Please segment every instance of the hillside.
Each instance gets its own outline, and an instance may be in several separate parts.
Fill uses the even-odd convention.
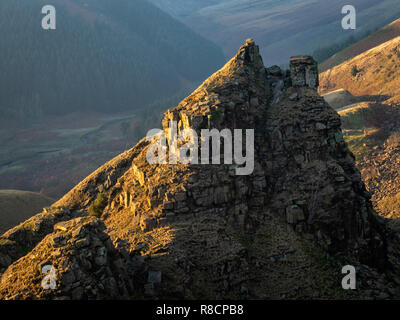
[[[153,3],[159,7],[166,12],[172,15],[172,16],[181,18],[183,17],[192,15],[193,13],[206,7],[216,5],[223,2],[229,1],[231,0],[204,0],[200,1],[196,0],[148,0]]]
[[[400,20],[396,20],[370,36],[349,47],[324,63],[325,66],[333,65],[333,67],[320,74],[320,86],[319,91],[332,105],[342,107],[337,109],[342,119],[343,128],[345,133],[344,138],[358,161],[357,165],[360,169],[368,189],[372,194],[372,200],[377,211],[386,216],[396,216],[397,209],[393,208],[396,198],[396,175],[397,161],[396,148],[384,147],[389,143],[387,139],[400,130],[400,110],[398,106],[400,99],[399,81],[398,73],[400,65]],[[335,59],[347,60],[335,66]],[[353,104],[355,99],[358,104]]]
[[[339,89],[328,93],[323,96],[326,102],[332,107],[337,110],[350,105],[355,104],[360,101],[348,91],[343,89]]]
[[[217,46],[193,32],[187,27],[145,0],[117,0],[112,2],[104,0],[56,0],[51,3],[57,8],[57,29],[44,31],[41,27],[41,8],[49,3],[42,0],[5,0],[0,2],[0,19],[2,46],[0,53],[0,109],[2,118],[32,119],[51,114],[61,115],[76,111],[117,112],[137,109],[177,94],[181,90],[201,81],[224,63],[225,59],[221,51]]]
[[[351,4],[357,8],[357,31],[343,31],[341,24],[341,10],[343,6],[350,4],[344,0],[287,0],[283,1],[271,0],[227,0],[190,1],[150,0],[164,10],[166,10],[203,36],[212,40],[223,48],[226,56],[231,56],[244,39],[250,37],[256,39],[260,46],[262,55],[267,64],[287,64],[290,55],[309,54],[318,49],[330,46],[334,43],[345,41],[352,36],[356,38],[363,37],[365,33],[382,27],[400,17],[400,7],[397,0],[354,0]]]
[[[354,164],[354,159],[343,140],[339,116],[317,93],[318,78],[316,62],[310,57],[293,57],[290,61],[290,73],[276,67],[265,68],[257,45],[249,38],[229,62],[180,103],[166,112],[163,122],[163,132],[168,133],[168,123],[173,120],[179,122],[178,133],[191,128],[198,134],[204,129],[253,129],[255,138],[254,149],[247,148],[246,153],[254,151],[254,170],[248,175],[239,175],[239,161],[224,163],[228,154],[220,155],[221,164],[148,164],[147,153],[159,146],[155,135],[142,140],[134,147],[100,167],[50,208],[8,231],[0,237],[0,292],[0,299],[297,299],[396,298],[400,293],[394,283],[399,275],[398,238],[375,213]],[[358,267],[359,290],[342,290],[340,269],[349,263]],[[43,276],[40,271],[45,261],[56,269],[57,282],[54,290],[43,290],[40,284]],[[193,153],[203,151],[192,146],[188,149]],[[100,218],[87,217],[89,210]],[[246,136],[246,145],[251,147],[251,138]]]
[[[320,64],[319,72],[323,72],[336,66],[347,60],[351,59],[385,42],[393,39],[400,36],[400,19],[399,19],[380,29],[367,37],[362,39],[354,44],[349,46],[343,50],[337,53],[327,60]]]
[[[361,103],[351,108],[338,112],[341,117],[342,127],[344,134],[344,138],[356,159],[356,166],[360,170],[362,179],[371,195],[371,200],[376,211],[382,216],[395,219],[391,223],[396,222],[400,216],[400,177],[398,173],[400,168],[400,108],[397,106],[390,106],[382,104]]]
[[[394,134],[386,143],[376,149],[365,157],[358,165],[367,188],[372,195],[372,199],[375,209],[383,216],[390,218],[400,218],[400,178],[399,174],[400,164],[400,138],[398,134]]]
[[[36,193],[16,190],[0,190],[0,234],[11,228],[28,219],[38,212],[54,203],[54,200]]]
[[[320,94],[326,94],[334,90],[343,89],[347,90],[352,94],[356,96],[368,95],[372,96],[376,96],[376,100],[380,100],[390,98],[384,103],[398,103],[400,100],[400,80],[398,76],[398,72],[400,67],[400,37],[396,37],[353,58],[320,74]]]
[[[399,205],[400,201],[400,180],[398,175],[400,138],[398,134],[400,130],[400,109],[398,105],[400,98],[398,72],[400,65],[400,38],[396,32],[400,31],[400,21],[397,21],[349,49],[361,50],[362,45],[368,46],[381,40],[386,36],[390,39],[320,74],[320,91],[328,102],[333,106],[342,104],[342,108],[337,109],[341,117],[344,138],[357,160],[356,164],[361,173],[362,179],[371,195],[371,200],[376,211],[382,216],[395,219],[389,222],[399,230],[397,219],[400,217]],[[367,97],[376,101],[382,98],[388,99],[380,103],[372,102],[354,103],[354,99],[361,101]],[[377,37],[382,34],[382,38]],[[349,91],[355,95],[351,95]]]

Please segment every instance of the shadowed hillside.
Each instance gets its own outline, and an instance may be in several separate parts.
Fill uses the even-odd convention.
[[[366,33],[386,25],[400,16],[400,8],[398,0],[354,0],[349,3],[357,8],[357,30],[343,30],[341,26],[341,20],[343,16],[341,12],[342,7],[349,4],[346,0],[255,0],[216,0],[198,1],[150,0],[155,4],[169,12],[196,31],[223,47],[226,56],[231,56],[245,37],[252,37],[258,41],[264,60],[269,64],[287,64],[290,55],[309,54],[315,50],[346,41],[352,36],[356,38],[363,37]]]
[[[320,72],[323,72],[336,66],[347,60],[354,58],[356,56],[385,42],[393,39],[400,36],[400,19],[398,19],[383,28],[363,39],[349,46],[343,50],[337,53],[327,60],[320,64]]]
[[[398,171],[399,167],[400,125],[400,92],[399,88],[400,80],[398,75],[400,66],[400,23],[399,19],[370,37],[343,51],[339,56],[356,52],[377,42],[378,45],[320,74],[320,92],[325,94],[325,98],[333,105],[337,104],[348,105],[337,110],[341,117],[344,138],[357,161],[356,165],[359,169],[367,189],[372,195],[371,199],[375,210],[382,216],[396,219],[390,222],[399,231],[398,225],[400,196]],[[372,102],[354,103],[354,101],[365,99],[365,95],[375,101],[384,96],[386,100],[380,103]],[[347,99],[341,101],[343,95]],[[384,39],[390,39],[380,44]]]
[[[1,39],[2,45],[0,52],[0,103],[1,117],[11,117],[21,119],[29,119],[49,114],[63,115],[75,111],[83,111],[112,112],[133,110],[177,94],[181,90],[205,78],[225,61],[222,53],[218,47],[195,33],[187,27],[145,0],[114,0],[56,0],[52,2],[57,11],[57,29],[44,31],[41,27],[41,8],[49,2],[42,0],[5,0],[0,2]]]

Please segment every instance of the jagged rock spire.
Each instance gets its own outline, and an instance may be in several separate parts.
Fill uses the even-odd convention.
[[[196,130],[203,128],[213,127],[218,128],[222,127],[231,129],[236,128],[249,128],[254,127],[254,114],[260,114],[265,110],[270,98],[270,89],[266,74],[266,70],[259,52],[259,48],[252,39],[248,39],[233,58],[220,70],[209,77],[203,84],[184,100],[175,108],[168,110],[162,123],[164,129],[168,128],[169,121],[176,121],[180,124],[178,129],[193,128]]]
[[[107,193],[108,203],[102,217],[114,245],[124,257],[122,263],[133,268],[134,286],[141,297],[218,299],[223,298],[282,298],[282,294],[289,298],[342,298],[348,293],[341,291],[337,297],[341,273],[326,267],[329,262],[327,255],[347,256],[357,263],[366,263],[373,267],[386,268],[388,261],[385,228],[374,213],[352,155],[343,139],[339,116],[316,92],[316,65],[311,58],[292,58],[290,75],[277,67],[265,68],[257,46],[250,38],[223,68],[211,76],[195,91],[176,107],[168,110],[163,121],[165,131],[170,120],[178,121],[178,128],[253,129],[255,137],[254,172],[247,176],[235,176],[235,164],[200,165],[184,164],[148,164],[145,154],[155,141],[142,140],[133,148],[104,165],[82,182],[55,205],[65,207],[62,211],[41,215],[7,233],[0,240],[0,262],[4,261],[16,277],[25,278],[26,272],[16,260],[25,254],[24,261],[35,261],[35,247],[51,258],[56,249],[45,249],[54,224],[78,213],[84,214],[99,192]],[[20,289],[4,275],[0,283],[0,297],[23,290],[37,294],[38,286],[32,285]],[[54,295],[72,296],[71,289],[61,284]],[[25,243],[29,239],[28,253],[8,249]],[[323,292],[314,292],[323,283]]]

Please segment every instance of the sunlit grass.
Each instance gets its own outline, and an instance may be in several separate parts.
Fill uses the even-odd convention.
[[[344,139],[347,143],[349,148],[352,152],[356,158],[356,160],[360,160],[368,153],[372,151],[375,146],[383,145],[385,141],[388,137],[388,134],[378,129],[370,130],[369,131],[360,129],[358,130],[344,130]]]

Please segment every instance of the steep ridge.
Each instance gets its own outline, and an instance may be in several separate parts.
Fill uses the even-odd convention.
[[[319,68],[321,72],[323,72],[334,67],[335,66],[340,64],[347,60],[349,60],[375,47],[393,39],[400,36],[400,19],[397,19],[385,27],[380,29],[367,37],[362,39],[343,50],[334,55],[322,63],[321,63]]]
[[[41,29],[41,9],[50,3],[43,0],[5,0],[0,2],[0,19],[2,23],[2,49],[0,53],[0,60],[4,62],[0,66],[0,109],[3,117],[9,118],[26,119],[44,116],[49,114],[64,115],[76,111],[93,111],[111,113],[136,110],[179,94],[184,89],[202,81],[207,75],[226,61],[220,49],[215,45],[145,0],[117,0],[112,2],[104,0],[55,0],[51,3],[56,9],[58,23],[55,30],[45,30]]]
[[[369,50],[339,65],[320,74],[320,86],[319,90],[320,94],[325,94],[340,89],[348,90],[352,94],[356,96],[368,95],[371,96],[376,96],[376,100],[384,100],[390,98],[384,103],[397,103],[400,101],[399,82],[397,75],[397,71],[400,67],[400,37],[395,38]]]
[[[317,63],[310,57],[292,57],[290,71],[283,71],[278,67],[265,68],[257,45],[250,38],[229,62],[176,107],[167,111],[163,123],[163,131],[170,141],[169,121],[178,122],[178,134],[192,128],[200,135],[202,129],[254,129],[254,171],[249,175],[237,175],[238,164],[150,164],[147,160],[148,151],[157,146],[157,135],[143,140],[133,148],[101,167],[67,194],[50,209],[7,232],[0,239],[0,262],[5,270],[0,282],[0,298],[11,299],[44,298],[70,299],[111,298],[184,298],[188,299],[243,298],[315,298],[394,297],[397,293],[391,281],[397,273],[397,261],[392,252],[397,246],[396,238],[372,209],[368,194],[354,165],[354,158],[343,141],[338,114],[317,94],[318,80]],[[100,192],[107,195],[107,204],[101,217],[112,243],[99,231],[81,233],[76,230],[87,225],[87,209]],[[349,264],[357,265],[361,288],[356,292],[343,291],[340,286],[342,265]],[[57,288],[45,294],[40,286],[40,271],[43,263],[55,266],[57,274]],[[132,286],[118,279],[118,271],[112,270],[129,270]],[[118,254],[117,265],[109,259]],[[30,260],[34,269],[23,267]],[[248,137],[241,142],[244,150]],[[37,259],[45,254],[46,262]],[[94,276],[105,272],[105,277]],[[120,271],[123,279],[126,271]]]

